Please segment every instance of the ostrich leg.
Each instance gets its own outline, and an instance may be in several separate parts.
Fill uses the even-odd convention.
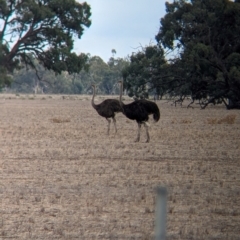
[[[150,136],[148,130],[148,128],[149,126],[147,122],[144,122],[144,124],[146,131],[147,138],[146,142],[149,142],[150,140]]]
[[[109,135],[110,126],[111,120],[107,118],[105,119],[109,122],[108,123],[107,135]]]
[[[141,124],[142,123],[138,123],[138,130],[137,137],[135,141],[135,142],[139,142],[140,138]]]
[[[111,118],[113,119],[113,123],[115,128],[115,133],[117,133],[117,130],[116,121],[115,117]]]

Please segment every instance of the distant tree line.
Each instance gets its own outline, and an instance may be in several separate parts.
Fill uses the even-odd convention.
[[[122,79],[122,69],[127,66],[130,62],[126,59],[118,58],[111,57],[106,64],[100,57],[96,56],[88,56],[88,62],[87,60],[88,68],[78,73],[74,73],[70,74],[66,71],[59,74],[55,74],[54,70],[47,70],[39,63],[35,61],[35,68],[30,68],[28,69],[24,67],[14,71],[13,76],[13,81],[9,90],[10,91],[16,93],[30,93],[61,94],[87,94],[91,89],[91,84],[93,83],[97,85],[97,89],[98,93],[105,94],[115,94],[119,92],[119,88],[117,84],[120,79]]]

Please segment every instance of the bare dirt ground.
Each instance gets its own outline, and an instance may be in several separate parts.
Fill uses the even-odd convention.
[[[197,106],[193,109],[174,107],[164,101],[158,102],[161,113],[161,120],[154,125],[151,119],[150,135],[150,143],[145,143],[145,133],[143,128],[139,144],[134,142],[137,132],[137,124],[127,119],[121,114],[117,115],[118,134],[114,134],[113,125],[110,131],[110,135],[106,137],[107,121],[96,113],[90,103],[91,96],[64,97],[60,96],[0,96],[0,239],[154,239],[154,229],[156,193],[156,186],[166,186],[168,190],[167,215],[167,239],[239,239],[240,233],[240,111],[228,111],[222,106],[213,106],[201,111]]]

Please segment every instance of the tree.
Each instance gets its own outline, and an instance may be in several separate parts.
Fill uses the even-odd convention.
[[[166,71],[165,71],[167,63],[165,59],[163,50],[160,46],[154,45],[156,46],[148,46],[144,48],[140,51],[131,55],[130,60],[130,64],[124,68],[122,72],[124,80],[124,86],[128,91],[129,96],[134,96],[137,98],[148,98],[149,92],[151,92],[160,97],[165,93],[166,93],[166,89],[164,88],[164,84],[161,84],[163,80],[164,75],[166,75]]]
[[[9,84],[9,79],[6,75],[24,64],[31,67],[35,67],[33,59],[38,59],[43,66],[47,69],[52,70],[56,73],[60,73],[67,70],[70,73],[80,72],[86,65],[88,59],[87,55],[83,54],[78,55],[72,52],[74,42],[73,41],[74,36],[81,38],[85,27],[89,27],[91,24],[90,18],[91,14],[89,5],[85,2],[81,4],[74,0],[21,0],[23,1],[14,0],[8,1],[0,0],[0,65],[4,70],[5,78],[1,78],[3,84]]]
[[[117,84],[119,80],[122,76],[122,69],[129,63],[127,59],[110,57],[109,61],[106,63],[98,56],[94,56],[89,58],[89,70],[88,72],[84,71],[80,71],[82,72],[76,76],[77,79],[81,79],[80,81],[82,82],[83,86],[84,92],[87,92],[91,83],[95,83],[98,87],[98,93],[107,94],[114,94],[118,92],[118,88]]]
[[[172,81],[178,82],[180,80],[184,89],[188,88],[191,92],[193,98],[201,101],[203,109],[210,103],[224,102],[227,108],[240,108],[240,5],[239,1],[219,0],[212,1],[210,0],[193,0],[189,1],[185,0],[176,0],[172,3],[166,3],[166,9],[167,13],[161,20],[161,24],[159,32],[156,37],[157,43],[167,49],[179,49],[179,61],[175,61],[171,66],[174,74]],[[184,74],[180,75],[182,69],[186,70]]]
[[[116,50],[113,49],[112,51],[113,55],[109,60],[107,63],[108,67],[106,71],[105,72],[103,80],[100,86],[101,89],[108,94],[113,94],[117,92],[118,92],[119,88],[118,87],[118,82],[122,77],[122,71],[124,67],[128,65],[129,62],[128,62],[127,58],[116,58],[115,59],[114,54],[116,54]]]
[[[57,75],[51,70],[45,70],[43,66],[41,65],[35,60],[34,62],[35,66],[35,69],[27,69],[24,67],[18,70],[14,70],[13,79],[10,90],[13,92],[22,93],[32,93],[36,94],[38,93],[59,94],[64,94],[81,93],[82,89],[79,85],[78,81],[74,82],[74,76],[70,75],[66,72]],[[37,78],[36,71],[39,73]]]

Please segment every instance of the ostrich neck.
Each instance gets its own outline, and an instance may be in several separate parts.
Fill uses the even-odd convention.
[[[120,92],[119,101],[121,106],[122,106],[123,108],[124,104],[122,101],[123,87],[123,83],[121,83],[120,86]]]
[[[95,93],[95,85],[93,88],[93,94],[91,103],[92,103],[93,108],[96,108],[96,104],[94,103]]]

